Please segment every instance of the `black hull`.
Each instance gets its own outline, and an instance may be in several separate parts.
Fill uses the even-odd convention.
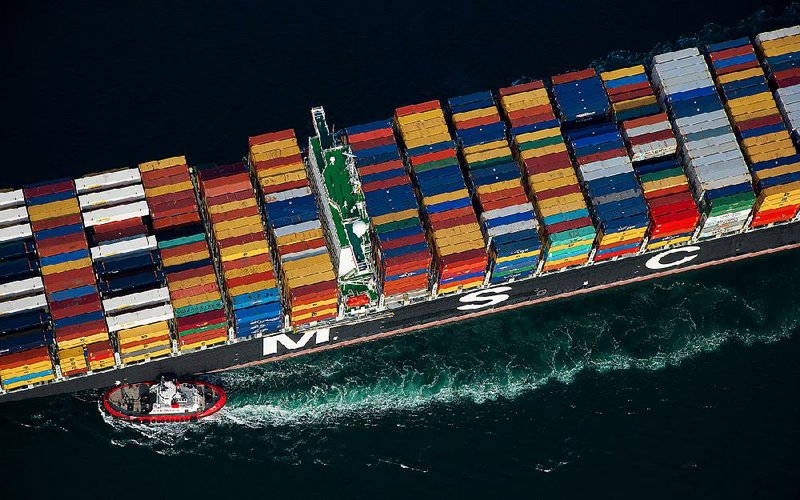
[[[244,367],[390,336],[501,311],[597,290],[766,254],[800,248],[800,223],[796,222],[684,246],[665,252],[652,252],[503,285],[499,285],[466,294],[444,297],[391,310],[357,322],[338,322],[326,328],[290,334],[280,334],[240,341],[227,345],[30,388],[0,395],[0,402],[12,401],[109,387],[119,383],[133,383],[156,379],[162,372],[183,376]]]

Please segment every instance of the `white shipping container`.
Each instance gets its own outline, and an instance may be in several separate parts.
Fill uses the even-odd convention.
[[[47,301],[45,296],[43,293],[35,296],[17,298],[1,302],[0,303],[0,315],[10,314],[46,307],[47,305]]]
[[[328,253],[327,247],[323,245],[323,246],[283,255],[281,257],[281,262],[288,262],[293,261],[304,258],[317,256]]]
[[[664,63],[670,61],[686,58],[699,55],[699,50],[696,48],[688,48],[681,50],[663,53],[654,56],[653,61],[655,64]]]
[[[148,305],[168,303],[170,299],[168,288],[164,287],[130,294],[123,296],[115,297],[103,300],[103,308],[108,313],[113,313],[127,309],[143,307]]]
[[[637,137],[637,136],[649,134],[665,130],[671,130],[671,125],[667,119],[653,124],[636,127],[632,127],[624,126],[626,122],[623,122],[623,134],[629,137]]]
[[[78,194],[82,194],[87,192],[139,183],[141,183],[141,176],[138,168],[130,168],[126,169],[89,175],[74,180],[76,188]]]
[[[106,205],[119,204],[126,202],[133,202],[144,199],[145,195],[144,188],[140,183],[128,186],[87,193],[79,196],[79,203],[82,210],[99,208]]]
[[[120,221],[138,217],[145,217],[150,213],[146,201],[138,201],[133,203],[94,210],[83,213],[84,225],[90,227],[97,225]]]
[[[317,220],[310,221],[298,224],[286,226],[279,228],[277,228],[273,231],[276,237],[288,235],[310,230],[315,229],[321,229],[321,222]]]
[[[174,317],[173,308],[167,304],[155,307],[117,315],[107,316],[106,320],[110,331],[115,332],[120,330],[132,328],[162,321],[168,321]]]
[[[481,215],[481,220],[484,221],[520,213],[529,212],[533,212],[532,207],[528,202],[523,204],[515,205],[507,207],[495,209],[483,212]]]
[[[140,236],[131,239],[100,245],[90,249],[93,260],[108,258],[117,255],[141,251],[149,251],[155,249],[157,245],[156,236]]]
[[[28,212],[25,206],[21,207],[11,208],[0,210],[0,225],[3,226],[18,223],[28,222]]]
[[[791,26],[793,27],[784,28],[772,31],[766,32],[761,33],[756,36],[756,42],[760,44],[765,41],[774,40],[785,37],[800,34],[800,26]]]
[[[611,167],[604,168],[589,172],[587,172],[582,176],[584,181],[590,181],[623,173],[632,172],[632,167],[627,156],[623,157],[628,160],[628,164],[621,164]]]
[[[501,235],[517,233],[524,230],[537,230],[538,226],[534,220],[530,220],[494,227],[489,229],[487,234],[491,237],[496,237]]]
[[[23,224],[0,228],[0,242],[5,242],[32,237],[32,232],[30,224],[26,223]]]
[[[311,195],[312,192],[310,187],[304,187],[275,193],[265,194],[263,199],[268,203],[278,201],[282,201],[294,198]]]
[[[0,207],[5,207],[20,206],[25,204],[25,200],[23,192],[21,189],[9,191],[0,192]]]
[[[0,298],[4,298],[35,294],[43,290],[43,283],[42,278],[37,276],[38,277],[29,278],[12,282],[0,284]]]

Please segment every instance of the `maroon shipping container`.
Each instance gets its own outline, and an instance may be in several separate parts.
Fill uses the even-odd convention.
[[[227,272],[234,269],[256,265],[266,264],[270,263],[270,256],[266,254],[261,254],[259,255],[251,256],[231,261],[223,261],[221,264],[223,271]]]
[[[436,223],[431,223],[432,228],[434,231],[438,231],[456,227],[461,226],[465,226],[469,224],[473,224],[477,223],[476,217],[473,212],[472,214],[456,218],[449,219],[441,221],[437,221]]]
[[[475,214],[472,206],[464,207],[443,212],[428,214],[428,220],[431,225],[438,224],[445,220],[467,216],[472,216],[475,220]]]
[[[559,75],[554,76],[550,79],[554,85],[568,83],[590,78],[596,75],[596,71],[592,68],[583,70],[571,72]]]
[[[256,161],[255,164],[255,169],[258,173],[265,169],[267,170],[271,168],[283,166],[295,163],[304,163],[300,154],[293,155],[266,160]]]
[[[504,96],[511,95],[529,91],[539,89],[544,87],[544,84],[542,80],[536,80],[531,82],[523,84],[516,85],[499,89],[499,95]]]
[[[90,285],[96,285],[96,280],[93,269],[90,266],[88,267],[71,270],[51,275],[43,276],[44,287],[49,299],[50,294],[60,291],[77,288]]]
[[[307,187],[310,185],[308,179],[304,178],[299,180],[286,183],[278,185],[268,186],[262,186],[261,188],[262,194],[267,195],[272,193],[281,192],[293,189],[299,189],[297,188]]]
[[[227,321],[225,314],[224,309],[217,309],[193,315],[176,318],[176,326],[178,331],[184,331],[189,329],[198,328],[211,324],[226,323]]]
[[[389,241],[381,242],[380,247],[383,251],[414,245],[425,242],[425,236],[421,232],[416,234],[401,238],[397,238]]]
[[[370,182],[361,186],[364,192],[370,192],[382,189],[388,189],[395,186],[411,184],[407,175],[399,175],[395,177],[387,180]]]
[[[210,275],[214,275],[214,269],[210,265],[197,268],[175,272],[168,272],[167,277],[170,282],[176,282],[196,278]]]
[[[259,216],[260,212],[257,206],[253,206],[245,208],[222,213],[210,214],[210,219],[213,224],[245,218],[246,217]]]
[[[53,256],[73,251],[82,250],[88,250],[88,246],[83,233],[70,234],[63,237],[46,239],[37,241],[37,252],[40,258]]]
[[[105,320],[101,319],[95,321],[59,328],[55,332],[57,341],[61,341],[70,340],[82,337],[86,337],[107,331]]]
[[[241,235],[223,239],[224,240],[217,240],[217,244],[220,249],[224,249],[257,241],[265,241],[266,236],[264,234],[260,229],[258,232]]]
[[[606,160],[613,158],[627,156],[627,150],[623,148],[618,148],[620,149],[616,149],[579,157],[578,159],[579,163],[584,165],[590,163]]]
[[[268,133],[264,133],[259,135],[249,137],[248,142],[249,146],[288,139],[295,137],[293,129],[289,129],[281,131]]]
[[[393,160],[385,162],[369,165],[358,168],[358,171],[361,176],[385,172],[392,170],[397,170],[401,173],[405,173],[404,166],[401,160]]]
[[[388,136],[378,137],[354,143],[351,142],[351,147],[355,154],[359,151],[372,148],[394,144],[396,144],[393,134]],[[388,129],[390,133],[391,133],[391,129]]]
[[[553,234],[589,226],[593,226],[591,219],[588,216],[576,219],[570,220],[552,224],[545,225],[546,233]]]
[[[30,221],[32,229],[35,232],[71,225],[82,224],[82,218],[80,213],[69,214],[64,216],[58,217],[35,221]]]
[[[534,158],[525,159],[524,164],[528,175],[533,175],[566,168],[574,168],[569,156],[569,154],[565,151],[555,153]]]
[[[22,188],[26,199],[69,191],[74,191],[74,181],[69,179],[40,186]]]
[[[675,137],[673,130],[671,128],[666,130],[658,131],[630,138],[629,141],[632,145],[641,145],[651,143],[651,142],[667,140]]]

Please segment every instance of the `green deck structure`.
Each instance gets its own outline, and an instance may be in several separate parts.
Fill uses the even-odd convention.
[[[376,306],[379,298],[376,273],[372,250],[373,246],[369,228],[369,219],[357,171],[349,147],[340,143],[329,131],[323,108],[312,108],[312,116],[317,135],[309,139],[309,158],[314,184],[322,204],[321,209],[333,260],[337,271],[340,294],[345,313],[357,309],[362,310]],[[366,297],[367,303],[356,306],[350,306],[347,299],[352,297]]]

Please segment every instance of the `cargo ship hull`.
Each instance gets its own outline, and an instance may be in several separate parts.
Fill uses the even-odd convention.
[[[342,321],[293,333],[283,333],[236,341],[222,346],[174,356],[15,391],[0,395],[0,402],[13,401],[110,387],[118,383],[134,383],[154,379],[165,373],[184,376],[245,367],[391,336],[562,298],[740,260],[800,248],[800,223],[792,222],[661,251],[649,252],[559,272],[549,273],[525,280],[482,288],[466,293],[441,297],[387,310],[358,320]]]

